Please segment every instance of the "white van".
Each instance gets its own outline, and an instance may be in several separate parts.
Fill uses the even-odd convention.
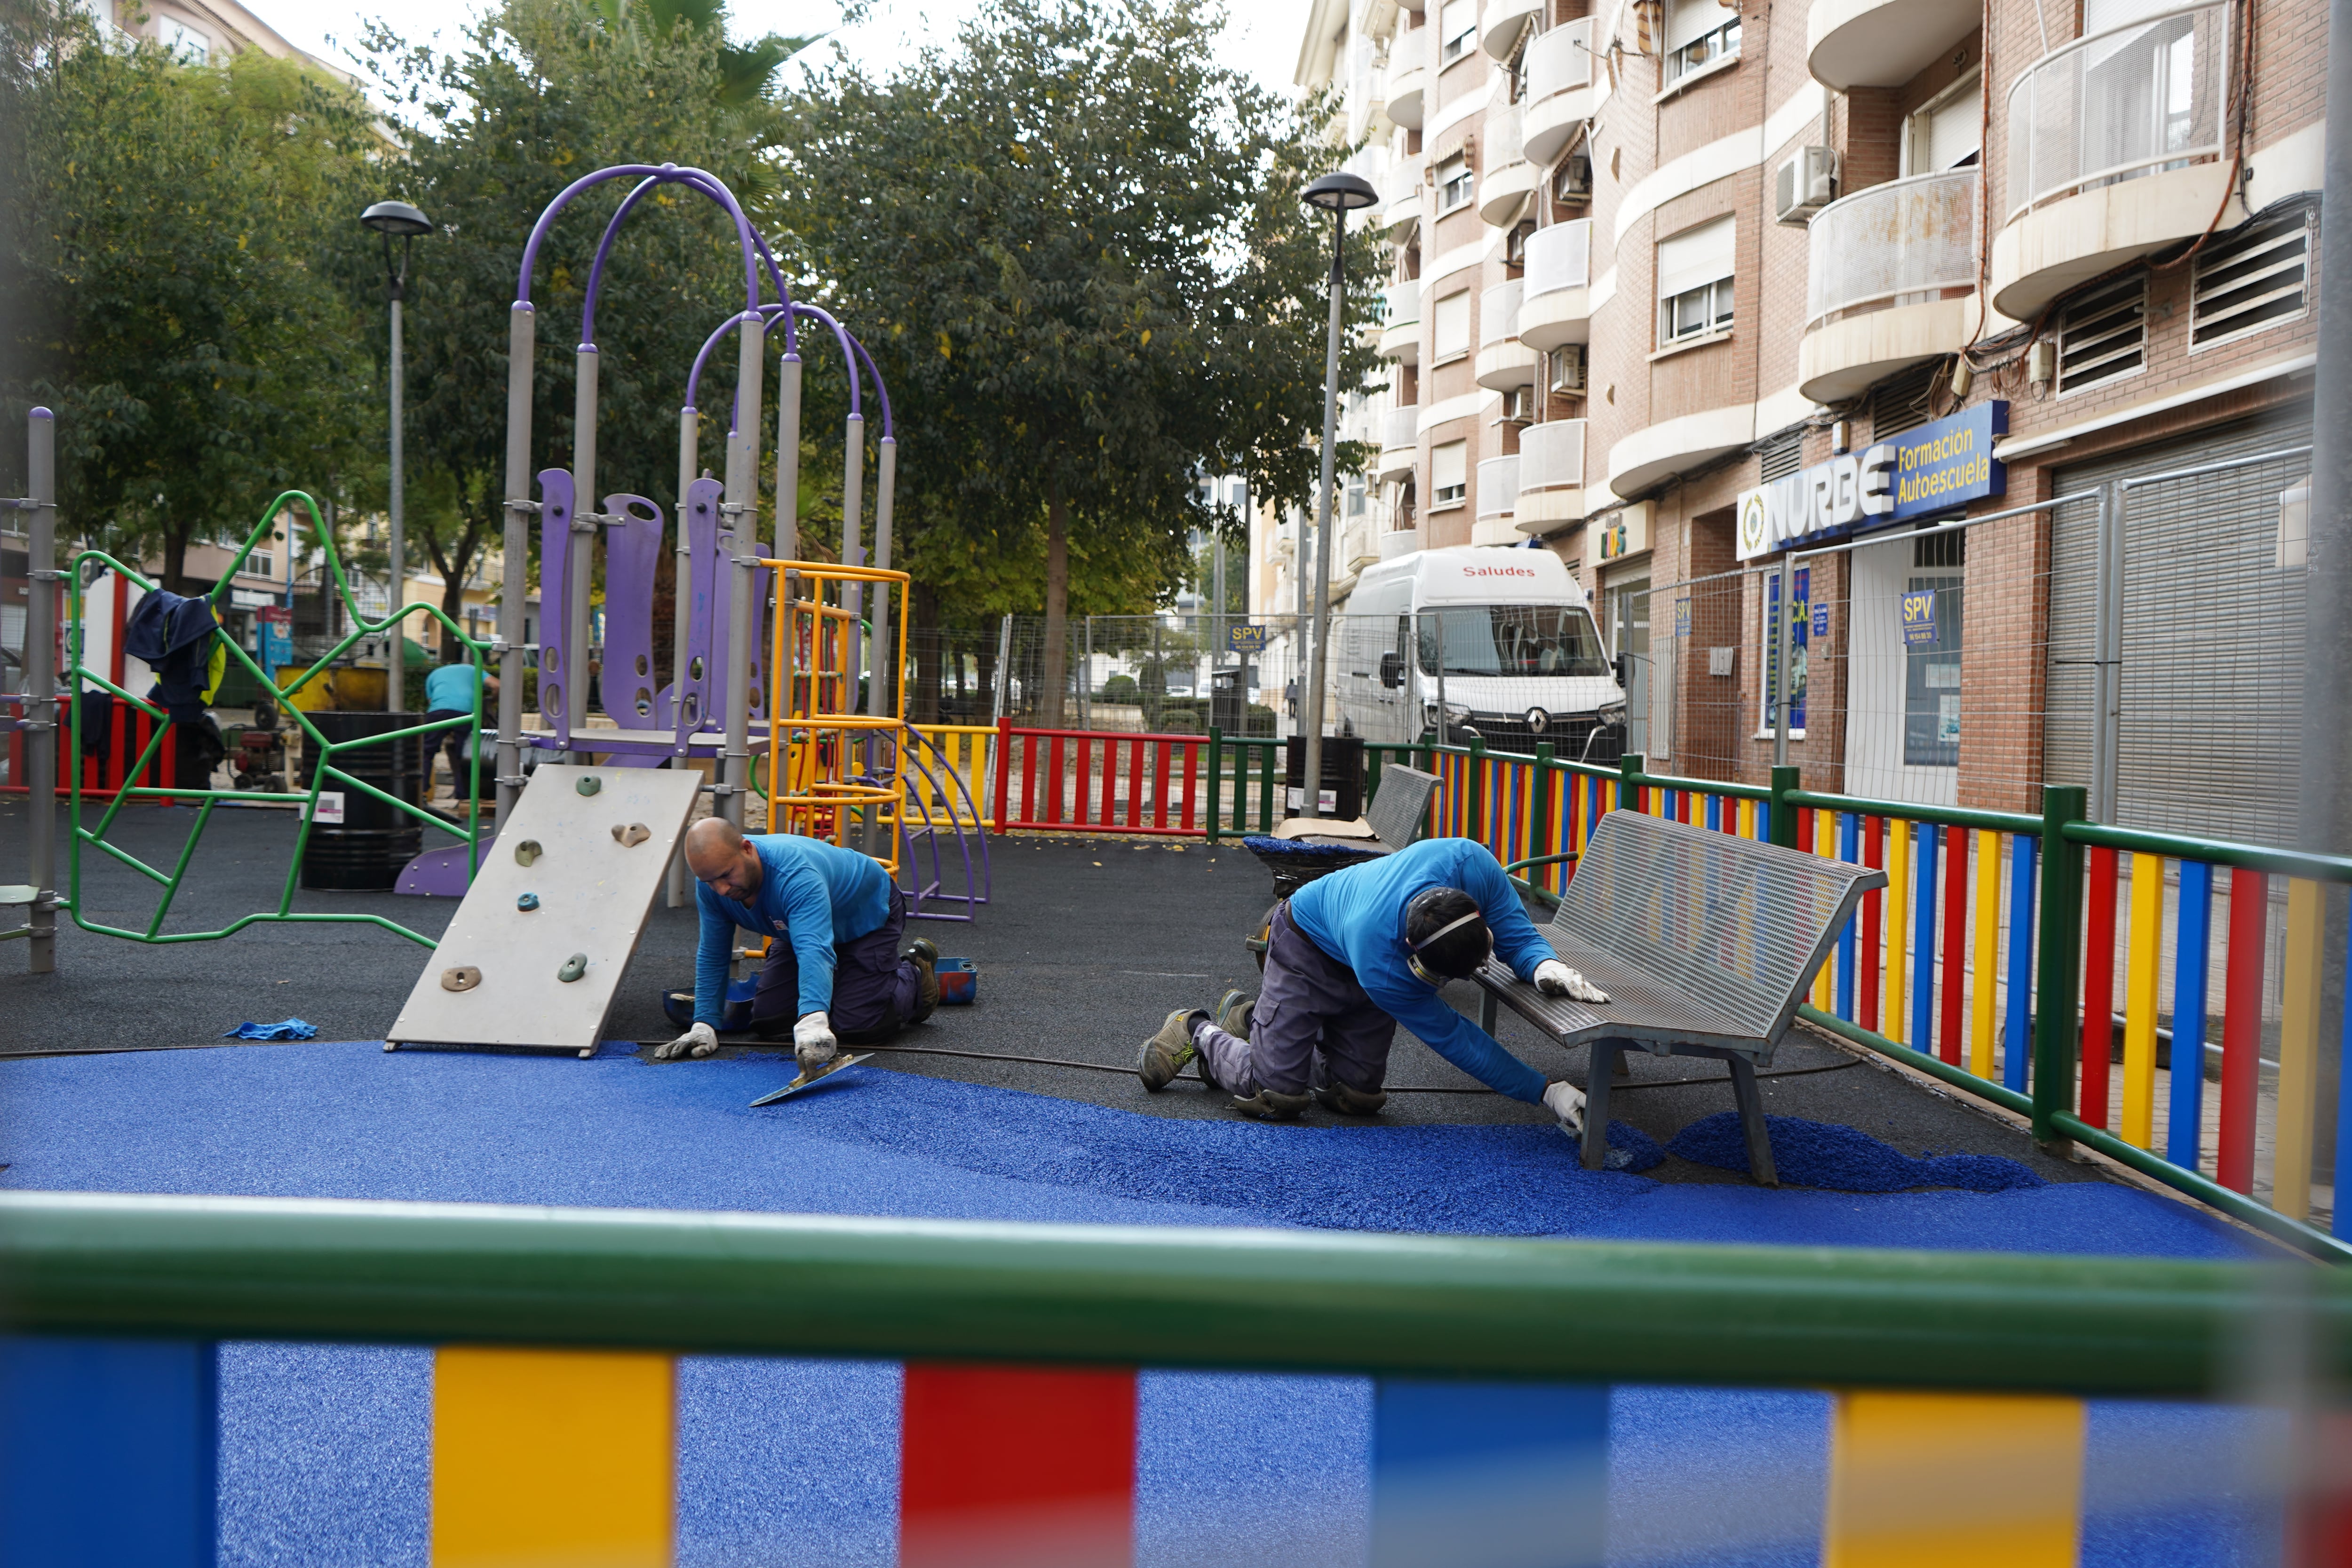
[[[1441,728],[1449,743],[1465,743],[1474,731],[1493,750],[1530,754],[1538,742],[1549,742],[1559,758],[1614,763],[1622,752],[1625,698],[1583,594],[1559,556],[1539,548],[1458,547],[1418,552],[1364,570],[1334,626],[1335,677],[1342,733],[1382,742],[1412,742]]]

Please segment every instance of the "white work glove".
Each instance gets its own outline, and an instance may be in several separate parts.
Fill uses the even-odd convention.
[[[1536,967],[1532,979],[1535,985],[1546,994],[1569,997],[1590,1004],[1607,1003],[1608,996],[1585,980],[1580,973],[1556,958],[1543,961]]]
[[[1583,1130],[1586,1098],[1584,1093],[1564,1080],[1549,1084],[1542,1097],[1544,1105],[1555,1114],[1564,1133],[1571,1137],[1580,1137]]]
[[[824,1011],[817,1011],[802,1017],[794,1026],[793,1041],[796,1057],[804,1071],[831,1061],[837,1053],[838,1045]]]
[[[656,1060],[668,1060],[690,1055],[698,1058],[713,1054],[718,1047],[717,1036],[709,1025],[697,1021],[684,1035],[657,1047],[653,1054]]]

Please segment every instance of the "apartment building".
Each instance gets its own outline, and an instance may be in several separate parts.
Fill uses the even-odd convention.
[[[2285,836],[2301,668],[2300,499],[2308,471],[2326,38],[2324,8],[2275,0],[1818,0],[1785,10],[1678,0],[1322,0],[1311,16],[1297,76],[1307,89],[1343,79],[1391,260],[1380,349],[1391,374],[1361,419],[1382,433],[1368,506],[1381,556],[1443,545],[1537,542],[1571,562],[1635,680],[1632,747],[1676,773],[1759,782],[1779,752],[1815,789],[2026,808],[2044,781],[2093,784],[2101,814],[2136,825]]]

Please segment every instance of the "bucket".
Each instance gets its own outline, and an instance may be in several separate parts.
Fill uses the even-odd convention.
[[[301,887],[320,890],[390,890],[395,886],[401,868],[422,849],[423,824],[365,791],[346,787],[322,791],[320,818],[311,825],[301,864]],[[393,792],[395,744],[404,771],[400,797],[416,804],[428,778],[425,736],[390,744],[378,744],[338,753],[334,765],[341,772],[387,792]],[[422,722],[421,716],[407,713],[317,711],[309,716],[330,743],[390,733]],[[314,783],[320,754],[318,747],[303,747],[301,783],[306,791]],[[341,795],[341,822],[333,820],[329,797]]]
[[[940,1002],[941,1005],[971,1005],[976,1001],[977,984],[977,969],[971,962],[962,958],[941,956],[933,968],[940,988]]]

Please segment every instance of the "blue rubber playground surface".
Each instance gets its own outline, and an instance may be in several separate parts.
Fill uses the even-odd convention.
[[[1296,1226],[1447,1233],[2225,1258],[2252,1250],[2242,1236],[2179,1204],[2106,1183],[2017,1184],[2001,1190],[1852,1191],[1664,1184],[1633,1173],[1586,1173],[1549,1126],[1286,1126],[1166,1117],[867,1067],[765,1110],[747,1104],[791,1076],[788,1058],[755,1055],[658,1067],[611,1048],[594,1059],[383,1051],[377,1042],[318,1043],[0,1061],[0,1186],[26,1189],[349,1197],[1097,1223]],[[427,1562],[431,1357],[424,1350],[238,1344],[223,1352],[224,1564],[422,1564]],[[894,1559],[899,1374],[895,1364],[688,1358],[680,1370],[678,1540],[681,1565],[887,1564]],[[1365,1559],[1370,1392],[1363,1379],[1148,1373],[1142,1382],[1137,1563],[1354,1564]],[[1626,1388],[1612,1394],[1610,1560],[1613,1563],[1798,1564],[1818,1562],[1830,1402],[1822,1394]],[[2269,1513],[2248,1478],[2266,1436],[2254,1417],[2225,1410],[2105,1402],[2093,1405],[2084,1561],[2092,1563],[2237,1564],[2271,1555]],[[1774,1136],[1810,1137],[1808,1175],[1862,1187],[1915,1176],[2001,1186],[2000,1164],[1918,1165],[1861,1135],[1791,1123]]]

